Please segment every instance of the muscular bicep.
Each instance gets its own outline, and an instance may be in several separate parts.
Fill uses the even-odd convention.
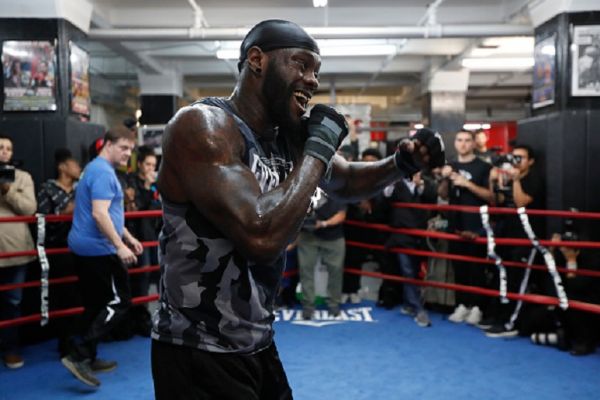
[[[244,143],[236,124],[219,110],[188,110],[187,114],[176,118],[172,125],[167,128],[163,145],[163,160],[158,182],[161,193],[167,200],[192,203],[205,217],[228,236],[235,240],[243,240],[247,229],[251,229],[259,215],[257,209],[258,198],[261,194],[260,188],[254,175],[242,161]]]

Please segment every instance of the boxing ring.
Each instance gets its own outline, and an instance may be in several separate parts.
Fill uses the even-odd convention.
[[[358,305],[345,305],[341,317],[331,319],[324,310],[313,326],[300,323],[300,310],[278,310],[275,325],[276,341],[296,399],[372,399],[411,398],[433,399],[448,396],[455,398],[556,398],[575,397],[583,399],[596,398],[600,390],[595,374],[600,368],[598,352],[590,357],[576,358],[550,348],[531,345],[528,339],[498,340],[487,339],[480,330],[469,326],[452,324],[442,314],[432,314],[433,328],[427,329],[417,328],[412,319],[401,316],[397,309],[389,311],[376,308],[372,302],[366,301]],[[83,392],[89,398],[152,398],[152,386],[149,367],[149,339],[136,337],[131,341],[101,344],[107,355],[120,361],[119,367],[98,392],[85,391],[60,365],[57,352],[49,350],[47,344],[34,345],[25,350],[26,366],[16,371],[0,370],[0,399],[14,398],[79,398]],[[47,255],[68,253],[67,248],[44,248],[39,243],[36,251],[0,253],[2,258],[30,255],[39,256],[42,279],[23,283],[0,285],[0,290],[40,288],[42,310],[38,313],[0,322],[0,329],[30,323],[46,323],[50,320],[80,314],[84,308],[79,307],[51,310],[47,308],[52,286],[77,284],[77,276],[48,279]],[[492,297],[503,297],[502,290],[468,286],[445,282],[432,281],[366,271],[346,265],[345,271],[349,273],[422,286],[474,293]],[[412,249],[396,248],[387,249],[382,245],[348,241],[347,245],[375,251],[387,251],[425,257],[497,265],[496,259]],[[392,228],[386,225],[346,221],[350,225],[372,230],[408,234],[451,241],[467,240],[457,235],[427,230]],[[43,234],[45,224],[69,221],[71,216],[0,217],[0,222],[23,222],[36,224]],[[546,305],[561,306],[561,297],[507,292],[503,295],[508,299]],[[527,214],[537,216],[600,219],[600,213],[526,210]],[[482,212],[478,207],[442,206],[401,203],[393,206],[443,211]],[[574,242],[537,240],[537,246],[563,246],[594,249],[600,248],[600,243],[580,241]],[[600,315],[600,305],[567,299],[566,307]],[[582,268],[574,270],[556,265],[556,272],[594,278],[600,277],[600,271]],[[532,239],[493,238],[496,246],[532,246]],[[502,267],[548,271],[548,265],[538,265],[502,260]],[[160,211],[126,212],[126,218],[160,217]],[[134,305],[157,301],[157,294],[133,298]],[[128,270],[132,274],[158,271],[158,265]],[[516,213],[514,209],[488,208],[489,215]],[[465,373],[481,382],[470,386],[461,381]],[[474,241],[489,246],[490,238],[482,237]],[[156,247],[158,241],[143,242],[143,247]],[[132,387],[132,374],[141,380]],[[36,378],[46,375],[48,381]]]

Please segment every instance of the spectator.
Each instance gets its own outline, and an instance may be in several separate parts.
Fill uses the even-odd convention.
[[[115,173],[115,167],[126,165],[134,147],[135,139],[131,132],[121,127],[117,127],[106,133],[102,149],[97,157],[87,165],[76,192],[76,204],[72,227],[69,233],[68,240],[69,247],[76,257],[84,307],[83,321],[86,327],[80,342],[75,344],[69,355],[62,358],[61,362],[77,379],[90,386],[97,387],[101,383],[92,372],[110,370],[116,368],[116,362],[103,361],[96,357],[98,341],[108,333],[117,321],[125,315],[130,305],[130,289],[126,266],[136,262],[143,249],[139,241],[132,236],[124,226],[123,192]]]
[[[600,319],[598,315],[570,308],[564,311],[552,306],[533,305],[527,319],[523,318],[519,334],[530,334],[532,343],[553,345],[576,356],[592,354],[596,351],[600,334]],[[600,278],[577,275],[576,270],[582,267],[586,269],[598,270],[600,266],[600,253],[595,249],[577,248],[561,246],[561,247],[553,249],[557,265],[565,265],[570,272],[561,275],[568,299],[598,304],[600,300]],[[562,234],[556,233],[552,235],[552,241],[566,240],[570,241],[589,240],[586,235],[580,235],[575,221],[567,218]],[[557,295],[553,288],[546,291],[549,295]],[[547,286],[553,286],[548,275],[546,275]]]
[[[12,165],[13,147],[13,142],[11,138],[0,134],[0,217],[31,215],[35,213],[36,207],[34,184],[30,174]],[[0,252],[8,252],[34,250],[33,239],[26,223],[0,223]],[[0,259],[0,284],[14,284],[24,282],[28,264],[35,259],[33,255]],[[19,351],[18,328],[12,327],[0,329],[0,336],[3,353],[3,361],[7,367],[13,369],[20,368],[24,365],[24,361]],[[22,289],[15,289],[0,292],[0,320],[6,320],[20,317],[21,311]]]
[[[303,310],[302,315],[305,320],[311,319],[314,311],[315,301],[315,268],[319,259],[328,270],[328,283],[327,288],[329,313],[333,316],[338,316],[340,312],[343,266],[345,247],[343,224],[346,217],[346,209],[343,204],[327,196],[321,190],[317,189],[317,193],[312,200],[313,212],[305,221],[298,239],[298,258],[303,298],[302,303]]]
[[[390,201],[397,202],[419,203],[423,202],[434,203],[437,199],[436,187],[434,183],[422,178],[420,172],[413,175],[412,179],[406,178],[399,182],[383,192],[390,195]],[[401,308],[402,313],[413,317],[415,322],[422,327],[429,327],[431,323],[423,304],[421,289],[417,286],[409,284],[403,284],[403,304]],[[390,225],[395,228],[427,229],[428,214],[426,210],[398,208],[392,208]],[[403,277],[418,279],[421,257],[400,253],[396,253],[397,268]],[[424,238],[403,234],[393,233],[386,244],[386,248],[399,247],[410,249],[424,249]]]
[[[535,162],[535,155],[532,148],[526,145],[516,145],[513,150],[511,159],[500,168],[494,168],[490,174],[490,181],[496,196],[496,201],[500,206],[516,208],[525,207],[536,209],[544,209],[544,190],[543,181],[533,170]],[[513,321],[517,318],[515,311],[515,302],[512,301],[506,304],[500,304],[494,300],[494,306],[490,321],[492,325],[486,332],[487,337],[514,337],[519,333]],[[503,237],[520,238],[527,237],[517,214],[500,218],[496,226],[496,234]],[[532,249],[522,246],[503,246],[498,248],[497,252],[504,260],[526,262]],[[525,270],[520,268],[507,268],[507,292],[518,292],[524,277]],[[545,231],[542,222],[539,218],[530,218],[533,230],[537,233]],[[498,275],[497,270],[493,270],[497,281]]]
[[[56,149],[55,156],[56,179],[51,179],[43,183],[38,195],[38,212],[47,215],[56,215],[73,214],[74,206],[75,189],[81,173],[81,168],[68,149]],[[79,304],[79,291],[72,285],[64,285],[52,289],[52,294],[49,298],[51,309],[61,309],[71,307],[75,304]],[[67,247],[67,238],[72,222],[53,222],[46,225],[45,247],[50,248],[62,248]],[[73,253],[48,255],[50,270],[50,276],[54,278],[72,275],[77,272]],[[66,355],[69,336],[71,332],[72,321],[68,321],[64,319],[50,322],[56,327],[59,337],[59,350],[61,357]]]
[[[489,164],[494,164],[498,158],[496,153],[492,150],[488,149],[487,145],[488,139],[488,134],[483,130],[478,130],[475,134],[475,144],[476,146],[474,152],[477,157]]]
[[[449,199],[449,204],[454,205],[480,206],[490,202],[494,199],[488,182],[491,166],[474,155],[474,133],[465,131],[456,133],[454,144],[458,156],[457,160],[442,168],[441,174],[445,179],[439,184],[439,193],[442,198]],[[449,320],[456,323],[466,322],[475,325],[480,323],[486,303],[486,298],[480,295],[463,292],[456,292],[456,307],[453,313],[449,316]],[[474,239],[484,232],[479,214],[452,212],[449,217],[449,230],[468,240]],[[474,263],[454,261],[452,264],[454,268],[455,283],[465,285],[481,287],[486,286],[485,267]],[[486,247],[470,241],[450,242],[450,253],[478,257],[486,257]]]
[[[81,173],[81,168],[77,160],[73,158],[71,152],[67,149],[58,149],[55,153],[55,166],[57,175],[56,179],[51,179],[43,183],[38,195],[38,212],[48,215],[73,214],[75,202],[75,189]],[[67,237],[71,226],[70,222],[49,223],[46,228],[46,236],[45,245],[48,247],[67,247]]]
[[[347,219],[369,223],[387,223],[389,212],[389,206],[381,193],[371,198],[357,203],[349,204],[347,208]],[[380,250],[375,252],[354,246],[346,246],[345,255],[344,266],[361,269],[364,262],[371,260],[376,261],[382,271],[387,272],[387,261],[388,255]],[[345,240],[364,243],[383,244],[387,238],[387,233],[382,232],[349,225],[345,225],[344,230]],[[361,299],[359,294],[361,277],[360,275],[345,273],[343,277],[343,285],[342,304],[349,300],[354,304],[360,303]],[[382,157],[378,149],[370,148],[363,151],[361,161],[364,162],[375,162],[381,160]],[[353,159],[345,157],[349,162]],[[342,151],[345,145],[339,150]]]
[[[137,172],[128,176],[128,189],[134,189],[134,194],[129,211],[138,211],[159,210],[161,206],[156,185],[156,177],[157,157],[152,149],[142,145],[137,151]],[[137,218],[128,220],[126,224],[129,231],[140,241],[154,241],[158,239],[159,222],[158,218]],[[151,319],[146,305],[142,304],[131,308],[131,320],[133,332],[146,337],[150,337]],[[147,296],[149,291],[150,273],[145,273],[130,275],[132,297]],[[142,267],[157,263],[157,256],[156,247],[146,247],[138,259],[137,267]]]

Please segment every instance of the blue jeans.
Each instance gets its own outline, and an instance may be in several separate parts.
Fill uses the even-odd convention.
[[[0,291],[0,320],[7,320],[17,318],[21,316],[21,310],[20,306],[22,298],[22,288],[5,291]],[[27,264],[8,267],[0,267],[0,284],[12,284],[24,282],[26,277]],[[0,339],[4,351],[9,352],[17,350],[19,345],[18,338],[18,327],[11,327],[9,328],[0,329]]]
[[[424,309],[421,297],[421,290],[419,286],[403,283],[403,300],[404,306],[410,307],[417,313]],[[398,253],[396,254],[401,276],[408,278],[417,278],[419,270],[419,263],[416,257],[405,254]]]

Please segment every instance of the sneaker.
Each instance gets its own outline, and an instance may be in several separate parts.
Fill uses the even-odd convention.
[[[346,293],[342,293],[340,300],[340,303],[343,304],[347,303],[349,301],[350,295]]]
[[[501,324],[493,326],[486,331],[486,336],[493,338],[510,338],[518,336],[518,330],[514,328],[508,330],[505,325]]]
[[[406,306],[401,306],[400,309],[400,313],[404,315],[409,315],[407,316],[415,317],[417,314],[413,308]]]
[[[98,358],[91,362],[90,367],[93,372],[108,372],[113,370],[117,368],[117,364],[118,365],[116,361],[112,361],[104,360]]]
[[[474,306],[470,311],[468,315],[465,320],[466,323],[472,325],[476,325],[481,321],[482,317],[482,313],[478,306]]]
[[[495,319],[492,317],[483,317],[480,321],[480,322],[476,324],[477,327],[483,330],[486,330],[490,328],[495,325]]]
[[[61,363],[80,381],[85,384],[92,387],[100,387],[100,382],[93,374],[88,361],[78,361],[74,360],[71,356],[66,356],[61,359]]]
[[[462,304],[460,304],[448,318],[449,321],[456,323],[463,323],[469,314],[469,309]]]
[[[414,319],[418,326],[423,327],[429,327],[431,326],[431,322],[426,311],[423,310],[418,312]]]
[[[21,355],[20,355],[16,353],[8,353],[3,356],[3,361],[7,368],[12,369],[18,369],[23,367],[24,365],[24,360]]]
[[[360,295],[357,293],[351,293],[349,297],[350,299],[350,303],[354,304],[358,304],[361,303],[362,300]]]

